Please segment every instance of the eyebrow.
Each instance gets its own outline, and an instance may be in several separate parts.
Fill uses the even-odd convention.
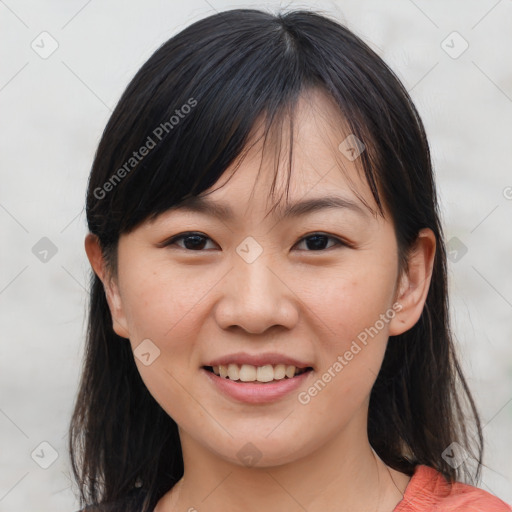
[[[367,212],[355,202],[347,198],[331,195],[322,197],[308,199],[289,204],[276,216],[280,219],[303,216],[321,210],[331,208],[347,209],[356,213],[361,216],[368,216]],[[233,209],[228,205],[212,201],[206,197],[200,196],[194,196],[184,200],[177,205],[170,208],[170,211],[182,211],[194,213],[199,213],[216,217],[224,221],[230,221],[234,216]]]

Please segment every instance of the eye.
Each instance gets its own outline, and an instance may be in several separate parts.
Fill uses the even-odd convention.
[[[204,248],[206,240],[212,240],[205,235],[201,233],[190,232],[178,235],[161,244],[162,247],[167,246],[177,245],[185,250],[200,251]],[[183,240],[184,246],[177,244],[177,242]]]
[[[177,235],[159,245],[165,247],[175,245],[186,250],[200,252],[204,249],[208,241],[213,241],[207,236],[201,233],[193,232],[188,232]],[[345,246],[349,246],[349,244],[335,237],[321,233],[314,233],[302,238],[296,246],[305,243],[307,248],[307,252],[316,251],[321,251],[331,247],[334,245]],[[326,247],[326,243],[330,240],[335,242],[332,246]],[[183,242],[183,245],[178,244],[178,242]]]
[[[311,250],[306,252],[317,251],[321,251],[326,249],[325,245],[328,240],[332,240],[336,243],[333,245],[339,245],[343,246],[347,244],[339,239],[329,235],[321,233],[314,233],[302,238],[298,245],[302,244],[300,243],[305,243],[307,248]],[[329,247],[328,248],[332,247],[332,245]]]

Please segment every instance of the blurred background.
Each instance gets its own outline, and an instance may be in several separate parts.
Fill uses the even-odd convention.
[[[2,234],[0,276],[0,512],[72,512],[79,509],[71,480],[67,447],[67,429],[77,388],[83,348],[89,267],[82,244],[86,231],[84,200],[89,170],[101,133],[120,95],[136,71],[164,41],[194,21],[220,10],[251,6],[272,11],[304,8],[329,12],[361,37],[392,67],[411,94],[425,124],[432,151],[448,248],[453,325],[463,365],[483,419],[486,444],[483,477],[478,485],[512,504],[512,191],[512,0],[449,1],[403,0],[387,1],[251,2],[237,3],[220,0],[190,0],[186,2],[70,0],[66,1],[0,0],[0,73],[1,144],[0,219]]]

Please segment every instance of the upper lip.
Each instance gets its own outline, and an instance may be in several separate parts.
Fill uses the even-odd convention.
[[[255,355],[240,352],[238,353],[222,356],[212,360],[203,366],[217,366],[221,365],[226,366],[230,364],[230,363],[240,365],[246,364],[255,366],[274,365],[282,364],[287,365],[292,365],[300,369],[310,367],[312,368],[312,364],[278,353],[267,353]]]

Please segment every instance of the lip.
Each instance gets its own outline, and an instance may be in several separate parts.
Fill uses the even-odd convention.
[[[282,364],[295,366],[300,369],[310,367],[314,369],[312,364],[278,353],[269,353],[254,355],[242,352],[239,352],[217,358],[203,365],[204,366],[212,366],[227,365],[231,363],[241,365],[246,364],[255,366],[274,365]]]
[[[313,370],[307,371],[292,378],[285,378],[275,382],[269,383],[254,383],[235,381],[221,377],[201,367],[201,371],[220,392],[240,402],[252,404],[259,404],[277,401],[295,390],[308,379]]]

